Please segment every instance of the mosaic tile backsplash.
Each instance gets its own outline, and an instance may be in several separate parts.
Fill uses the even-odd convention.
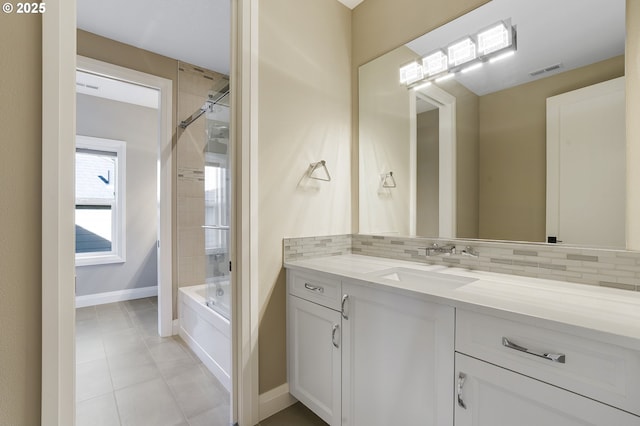
[[[284,260],[291,261],[307,258],[345,254],[349,253],[457,267],[494,272],[609,287],[632,291],[640,291],[640,252],[617,250],[575,248],[540,244],[529,244],[467,240],[452,240],[425,238],[349,234],[343,235],[284,239]],[[425,248],[434,243],[441,245],[455,244],[458,254],[446,256],[442,255],[425,256]],[[471,257],[460,254],[467,246],[472,247],[479,257]]]

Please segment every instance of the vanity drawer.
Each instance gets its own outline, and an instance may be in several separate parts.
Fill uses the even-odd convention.
[[[303,272],[287,269],[287,277],[289,293],[310,301],[335,310],[340,310],[341,306],[341,281],[326,275]]]
[[[508,369],[611,405],[640,416],[640,352],[600,341],[554,330],[457,309],[456,315],[456,351]]]

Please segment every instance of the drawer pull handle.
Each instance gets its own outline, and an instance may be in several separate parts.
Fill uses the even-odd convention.
[[[464,409],[468,408],[467,407],[462,398],[462,393],[464,384],[466,380],[466,374],[461,372],[460,372],[458,377],[457,388],[457,402],[460,407]]]
[[[564,364],[566,359],[565,354],[555,353],[544,353],[532,351],[527,348],[523,347],[512,342],[507,338],[503,336],[502,341],[503,346],[512,349],[526,353],[545,359],[555,362]]]
[[[332,330],[332,341],[333,345],[335,348],[339,348],[339,344],[336,341],[336,333],[339,328],[339,326],[338,324],[334,324]]]
[[[324,288],[320,286],[313,285],[309,283],[305,283],[304,286],[307,289],[315,292],[324,293]]]
[[[349,295],[348,294],[344,294],[342,298],[341,305],[341,314],[343,318],[343,319],[348,320],[348,316],[345,310],[345,305],[348,299],[349,299]]]

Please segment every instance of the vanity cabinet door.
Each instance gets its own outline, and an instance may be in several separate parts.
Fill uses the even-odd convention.
[[[399,294],[343,280],[343,292],[347,297],[344,304],[342,347],[342,425],[347,426],[431,425],[444,426],[453,424],[453,398],[454,308],[430,303],[417,298]]]
[[[341,316],[339,312],[299,298],[289,294],[288,299],[287,323],[288,327],[288,377],[290,389],[290,393],[325,421],[333,426],[340,425],[341,419],[341,348]]]
[[[530,426],[551,425],[574,426],[594,425],[603,426],[640,426],[640,417],[531,378],[461,354],[455,353],[456,369],[456,382],[455,426]]]

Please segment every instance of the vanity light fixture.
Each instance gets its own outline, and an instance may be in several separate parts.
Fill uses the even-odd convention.
[[[454,67],[458,66],[471,61],[476,58],[476,45],[471,37],[467,37],[457,42],[456,42],[448,47],[448,56],[450,65]]]
[[[492,26],[485,30],[479,32],[477,36],[478,44],[478,55],[486,55],[495,52],[511,45],[511,41],[510,32],[504,22],[500,22]]]
[[[410,88],[420,85],[426,81],[434,81],[438,83],[454,77],[457,72],[466,73],[479,68],[486,62],[493,63],[513,55],[517,49],[516,44],[516,27],[511,25],[511,18],[493,24],[474,34],[466,36],[451,44],[445,49],[437,49],[426,56],[420,61],[415,61],[400,67],[400,82]]]
[[[400,68],[400,83],[409,85],[424,78],[424,74],[423,70],[422,65],[417,62],[412,62]]]
[[[426,75],[430,77],[441,73],[447,71],[448,67],[448,58],[444,51],[440,49],[430,54],[423,59],[423,68]]]

